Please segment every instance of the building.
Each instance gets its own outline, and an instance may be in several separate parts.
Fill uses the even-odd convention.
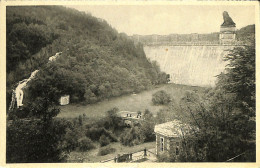
[[[228,14],[228,12],[224,11],[223,13],[223,17],[224,21],[222,25],[221,24],[220,29],[219,40],[220,44],[225,45],[227,45],[235,43],[236,39],[236,25],[233,21],[232,19]]]
[[[155,149],[156,155],[162,154],[161,153],[169,151],[175,151],[175,155],[178,157],[180,149],[181,144],[181,140],[184,135],[190,130],[190,126],[186,124],[180,123],[182,122],[178,120],[175,120],[161,124],[155,125],[154,131],[156,135],[156,151]]]
[[[120,111],[119,113],[118,111],[118,116],[120,116],[123,120],[125,125],[130,126],[134,125],[135,123],[139,123],[140,120],[142,120],[142,117],[140,113],[136,112],[124,111]]]
[[[61,96],[60,101],[60,105],[65,105],[69,104],[70,98],[70,96],[68,95],[63,95],[65,96]]]

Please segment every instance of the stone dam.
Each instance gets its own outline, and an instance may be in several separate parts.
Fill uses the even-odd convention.
[[[170,82],[172,83],[189,85],[196,86],[214,86],[217,78],[216,76],[222,72],[223,72],[228,62],[223,60],[224,56],[228,54],[230,50],[236,46],[228,45],[174,45],[148,45],[143,47],[147,58],[158,63],[162,71],[163,71],[170,75]]]
[[[144,47],[144,51],[147,58],[158,63],[162,71],[163,71],[170,75],[170,82],[178,84],[182,84],[196,86],[214,86],[217,79],[217,75],[224,71],[225,67],[229,62],[222,60],[234,47],[243,45],[236,36],[237,34],[236,24],[229,15],[227,11],[223,11],[223,18],[224,22],[220,25],[220,31],[215,33],[205,34],[191,33],[193,34],[179,34],[159,35],[155,34],[149,35],[133,35],[131,37],[135,43],[142,43]]]

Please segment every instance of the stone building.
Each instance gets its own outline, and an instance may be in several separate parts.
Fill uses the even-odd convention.
[[[220,33],[219,38],[220,44],[225,45],[227,45],[235,43],[236,39],[236,25],[233,21],[232,19],[228,14],[228,12],[224,11],[223,13],[223,17],[224,21],[222,25],[220,27]]]
[[[190,128],[187,124],[180,123],[182,122],[178,120],[174,120],[172,121],[161,124],[155,125],[155,127],[154,131],[156,135],[156,155],[158,155],[164,152],[170,151],[174,151],[175,152],[174,154],[178,157],[180,149],[181,143],[181,139],[187,132]]]
[[[143,120],[142,115],[140,113],[136,112],[124,111],[120,111],[119,113],[118,111],[118,116],[120,116],[123,120],[125,125],[129,126],[133,126],[133,125],[138,123]]]

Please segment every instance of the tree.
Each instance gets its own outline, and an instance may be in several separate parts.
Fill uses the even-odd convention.
[[[121,119],[117,114],[119,110],[119,109],[115,107],[116,108],[110,109],[112,110],[107,111],[107,115],[104,122],[106,123],[104,125],[106,129],[110,129],[114,130],[120,127]]]
[[[8,124],[7,131],[6,145],[7,149],[6,160],[7,158],[7,163],[34,163],[59,162],[64,161],[69,151],[64,145],[63,147],[65,132],[66,132],[67,122],[63,120],[59,121],[55,120],[48,122],[48,126],[41,120],[23,120],[17,119],[19,120],[15,120],[10,124]]]
[[[158,91],[152,95],[152,101],[154,105],[164,105],[168,104],[171,100],[170,95],[168,94],[163,90],[159,91]]]

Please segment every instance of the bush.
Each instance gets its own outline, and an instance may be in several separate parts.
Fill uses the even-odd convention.
[[[112,146],[105,146],[107,147],[103,147],[99,149],[98,155],[103,156],[108,154],[113,153],[117,150],[116,149],[111,147]]]
[[[111,142],[118,142],[118,140],[115,134],[108,130],[104,129],[104,135],[108,137],[109,138]]]
[[[163,90],[159,91],[158,91],[152,95],[152,101],[154,105],[164,105],[168,104],[171,100],[170,95],[168,94]]]
[[[110,139],[104,135],[102,135],[99,140],[99,142],[101,146],[102,147],[108,145],[110,143]]]
[[[90,138],[90,139],[94,141],[98,141],[103,133],[104,133],[104,128],[102,127],[103,128],[98,128],[95,126],[94,126],[90,128],[86,131],[86,136]]]
[[[157,161],[160,162],[170,162],[170,157],[168,152],[164,152],[158,155],[157,156]]]
[[[98,125],[94,125],[87,129],[86,134],[86,136],[90,138],[91,140],[95,141],[99,141],[101,136],[103,135],[107,137],[108,137],[111,142],[116,142],[118,141],[116,136],[110,131],[107,130],[103,127],[98,127]]]
[[[87,137],[82,137],[84,138],[79,139],[78,147],[80,151],[87,151],[95,148],[95,146],[92,141],[92,140]]]
[[[144,140],[143,134],[142,134],[138,128],[134,127],[135,128],[127,129],[121,134],[120,139],[121,144],[125,145],[126,146],[132,146],[137,145],[144,142],[143,140]]]

